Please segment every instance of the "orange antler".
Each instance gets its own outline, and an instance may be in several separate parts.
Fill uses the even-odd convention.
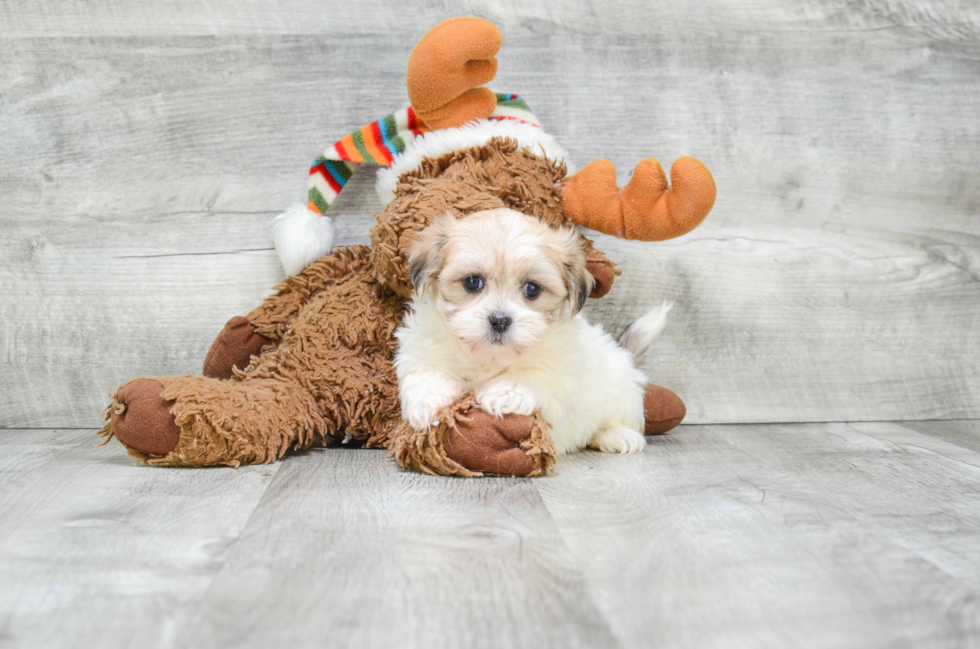
[[[671,167],[672,186],[668,186],[666,175],[657,160],[648,157],[639,163],[626,187],[620,190],[616,183],[616,170],[609,160],[595,160],[564,181],[562,189],[562,209],[564,214],[577,224],[622,238],[649,241],[658,241],[674,238],[690,232],[702,222],[713,206],[716,195],[715,183],[708,169],[697,159],[682,156]]]
[[[419,118],[431,129],[456,127],[473,120],[488,117],[496,107],[496,95],[487,88],[479,87],[493,79],[497,70],[496,54],[502,43],[501,33],[493,23],[476,17],[456,17],[441,22],[432,28],[420,39],[409,58],[407,74],[407,89],[412,106]]]

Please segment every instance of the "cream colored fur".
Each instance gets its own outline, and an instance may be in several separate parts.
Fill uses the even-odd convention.
[[[643,398],[647,377],[634,364],[633,353],[616,342],[600,325],[592,325],[578,313],[576,267],[583,263],[577,239],[512,210],[500,209],[436,223],[412,252],[412,262],[423,279],[402,328],[395,333],[400,342],[395,364],[399,382],[403,418],[419,430],[432,425],[437,412],[468,391],[475,391],[480,407],[494,415],[529,414],[538,408],[552,427],[551,433],[559,455],[591,446],[605,452],[634,453],[645,448]],[[662,327],[668,306],[656,308],[631,326],[638,353]],[[488,323],[491,315],[506,315],[514,322],[504,335],[496,333]],[[481,275],[486,287],[474,295],[459,286],[469,275]],[[521,289],[529,280],[544,287],[538,298],[528,301]]]

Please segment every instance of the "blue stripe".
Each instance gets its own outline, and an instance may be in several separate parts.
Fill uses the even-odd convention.
[[[386,130],[385,119],[378,120],[379,133],[380,133],[383,141],[388,150],[389,154],[393,158],[398,155],[398,151],[392,144],[388,137]]]
[[[341,188],[345,186],[347,181],[343,179],[343,177],[339,175],[339,173],[333,169],[332,165],[335,161],[325,161],[324,166],[329,172],[336,181]]]

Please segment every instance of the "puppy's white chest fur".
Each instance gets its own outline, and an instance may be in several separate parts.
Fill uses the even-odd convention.
[[[551,426],[552,437],[559,454],[582,450],[602,431],[616,431],[596,439],[595,447],[612,452],[634,452],[643,448],[643,390],[648,378],[634,364],[632,355],[599,326],[589,324],[581,314],[556,325],[533,348],[507,367],[499,367],[476,358],[447,330],[443,319],[432,306],[422,301],[407,317],[403,327],[397,334],[400,344],[396,362],[401,387],[403,415],[415,427],[426,422],[410,415],[427,396],[443,398],[427,410],[432,411],[449,404],[466,392],[474,390],[482,408],[495,415],[528,414],[538,409]],[[449,392],[443,388],[447,382],[457,384]]]
[[[643,434],[643,390],[648,378],[634,364],[632,356],[598,325],[590,325],[583,315],[579,315],[557,327],[525,358],[506,370],[502,376],[529,390],[534,396],[543,416],[552,426],[552,435],[558,454],[584,449],[598,432],[610,429],[625,428]]]

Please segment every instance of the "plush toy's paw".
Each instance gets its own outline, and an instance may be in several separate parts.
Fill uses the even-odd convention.
[[[646,446],[645,438],[637,431],[624,427],[615,427],[601,430],[595,434],[589,442],[588,446],[605,453],[614,453],[629,454],[641,452]]]
[[[588,297],[596,299],[606,295],[612,287],[615,276],[615,272],[612,267],[602,263],[594,262],[588,262],[585,267],[592,276],[594,280],[593,287]]]
[[[273,341],[257,333],[255,328],[247,318],[242,316],[236,316],[228,321],[213,343],[204,361],[203,375],[210,378],[229,379],[233,374],[232,368],[237,367],[243,370],[249,365],[251,356],[259,354],[264,346],[270,345]]]
[[[555,461],[556,453],[547,422],[536,411],[532,416],[510,415],[498,418],[476,407],[476,397],[470,393],[438,413],[439,424],[425,430],[415,430],[406,422],[399,423],[392,432],[389,442],[389,455],[395,458],[401,467],[435,475],[451,475],[465,477],[476,477],[486,474],[514,476],[537,476],[549,472]]]
[[[486,412],[499,418],[507,414],[524,415],[531,415],[536,407],[534,395],[529,389],[512,381],[506,380],[494,380],[483,385],[477,392],[475,396],[480,407]]]
[[[488,117],[496,107],[496,95],[488,89],[479,87],[493,79],[497,70],[496,55],[502,43],[502,37],[498,28],[487,20],[474,17],[456,17],[441,22],[431,29],[420,39],[409,58],[407,74],[408,96],[417,115],[431,129],[454,128],[473,120]]]
[[[502,475],[519,476],[531,475],[539,464],[534,456],[522,448],[522,443],[531,437],[536,420],[531,416],[511,415],[500,418],[478,409],[471,409],[465,417],[457,420],[456,426],[447,430],[444,442],[446,455],[464,467],[472,471]]]
[[[174,401],[167,401],[160,397],[165,387],[158,381],[146,378],[139,378],[128,382],[119,388],[115,397],[116,402],[124,407],[111,414],[111,430],[125,446],[147,455],[165,456],[176,448],[180,437],[180,430],[171,411]]]
[[[679,396],[667,389],[657,385],[647,385],[644,396],[645,434],[649,435],[666,433],[678,425],[686,415],[686,406]]]
[[[651,158],[644,159],[637,166],[628,184],[621,190],[617,187],[615,167],[607,160],[598,160],[588,164],[572,176],[565,179],[562,186],[562,209],[565,216],[580,225],[622,238],[649,241],[659,241],[674,238],[690,232],[701,223],[710,211],[716,198],[716,186],[708,169],[698,159],[683,157],[675,161],[671,169],[672,186],[668,186],[667,178],[659,162]]]

